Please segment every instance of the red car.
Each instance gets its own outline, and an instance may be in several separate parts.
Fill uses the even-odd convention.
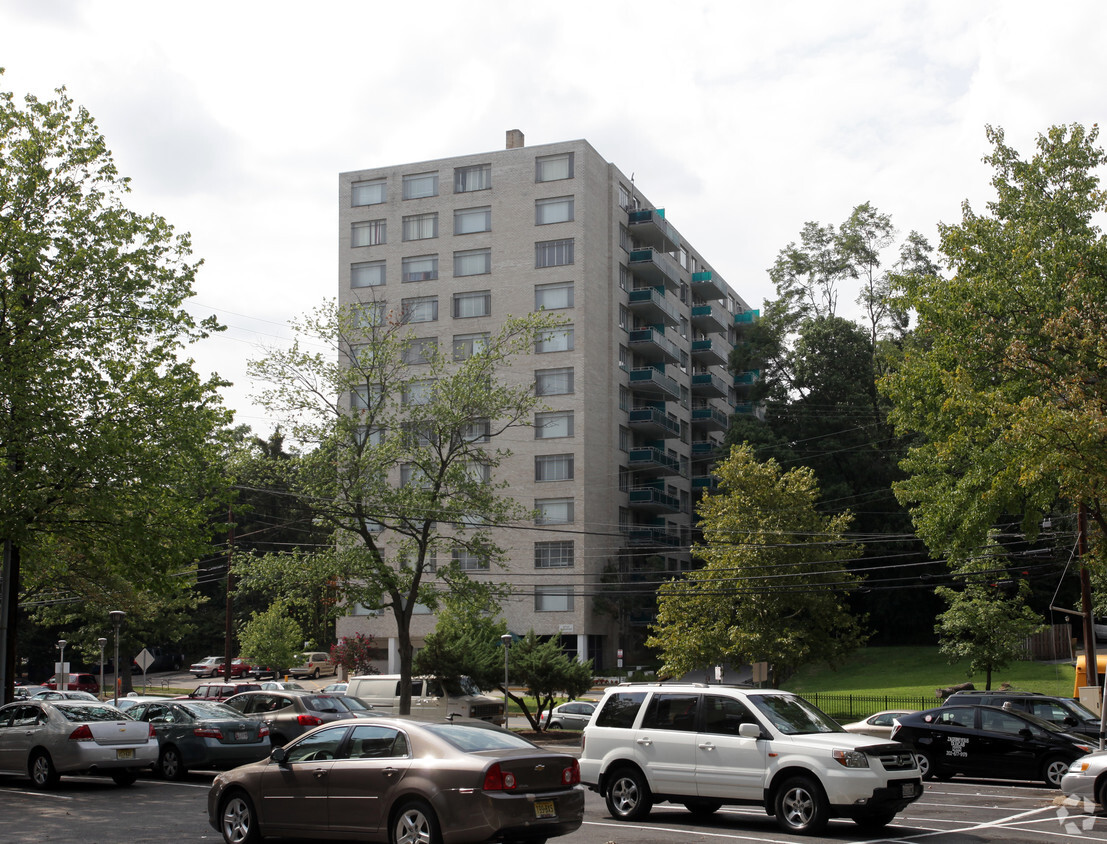
[[[68,675],[67,686],[67,690],[75,690],[88,692],[94,694],[100,693],[100,687],[99,683],[94,675],[86,673],[71,673]],[[41,684],[45,689],[57,690],[57,676],[52,676]]]

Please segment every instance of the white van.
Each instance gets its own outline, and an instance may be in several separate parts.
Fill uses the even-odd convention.
[[[460,677],[461,695],[447,695],[442,682],[433,677],[416,677],[411,679],[411,716],[432,719],[444,719],[451,716],[479,719],[502,725],[504,705],[502,700],[487,696],[467,677]],[[400,674],[387,675],[366,675],[351,677],[345,692],[347,696],[356,697],[382,714],[393,715],[398,714],[400,695]]]

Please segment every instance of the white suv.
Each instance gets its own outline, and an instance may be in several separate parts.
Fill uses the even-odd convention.
[[[831,817],[848,817],[870,831],[887,825],[898,812],[923,795],[921,775],[911,751],[904,745],[851,734],[803,698],[788,692],[699,684],[624,684],[608,689],[584,732],[580,763],[582,783],[604,796],[611,815],[623,821],[644,818],[655,802],[679,802],[694,813],[712,813],[724,804],[755,804],[764,806],[786,832],[816,834],[824,828]]]

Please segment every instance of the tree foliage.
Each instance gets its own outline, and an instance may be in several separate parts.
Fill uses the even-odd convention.
[[[286,420],[292,436],[306,447],[295,480],[297,493],[311,506],[318,520],[336,534],[337,588],[347,601],[387,610],[396,623],[400,674],[407,681],[412,673],[411,619],[419,605],[435,611],[447,594],[485,602],[493,588],[489,581],[470,578],[467,571],[499,565],[503,551],[493,540],[490,528],[525,518],[531,512],[504,493],[504,483],[494,480],[494,470],[510,452],[500,445],[504,432],[531,424],[537,400],[529,373],[510,373],[512,357],[531,350],[542,333],[556,330],[560,322],[541,313],[510,319],[475,348],[439,349],[436,341],[417,338],[405,312],[386,311],[384,303],[373,301],[340,307],[330,302],[292,326],[304,340],[250,363],[251,374],[272,386],[260,396],[265,406]],[[410,706],[410,683],[403,682],[399,711],[406,714]]]
[[[658,618],[649,643],[660,650],[666,675],[679,675],[716,664],[766,661],[772,664],[776,683],[800,665],[821,660],[833,664],[866,640],[860,622],[847,611],[843,597],[862,582],[845,565],[862,550],[843,537],[852,517],[847,512],[825,517],[816,508],[819,491],[811,469],[796,468],[784,473],[775,461],[758,462],[749,446],[736,446],[715,471],[720,481],[720,494],[703,498],[698,507],[704,541],[692,549],[705,566],[660,587]]]
[[[372,664],[377,655],[378,650],[375,645],[374,638],[370,635],[356,633],[352,636],[340,638],[337,643],[331,646],[330,653],[336,664],[345,669],[350,676],[370,674],[377,673]]]
[[[447,686],[457,688],[459,677],[468,676],[480,689],[502,688],[503,682],[504,655],[501,637],[507,633],[506,622],[476,608],[461,606],[449,601],[447,608],[438,616],[435,630],[425,638],[424,645],[414,659],[414,673],[434,676],[442,680]]]
[[[242,658],[253,664],[278,670],[286,669],[299,663],[299,656],[303,650],[303,632],[280,601],[261,612],[253,613],[249,621],[242,625],[239,635]]]
[[[559,695],[565,695],[571,698],[579,697],[591,687],[593,680],[592,661],[582,662],[565,654],[556,638],[541,640],[531,629],[525,637],[513,643],[509,653],[510,676],[513,681],[523,685],[527,694],[535,698],[535,712],[531,713],[525,699],[509,692],[511,699],[515,701],[534,730],[541,729],[541,713],[551,711]]]
[[[104,618],[108,609],[138,609],[144,595],[175,595],[190,585],[189,570],[209,538],[204,526],[211,500],[224,492],[218,469],[218,432],[230,419],[217,397],[220,379],[202,380],[182,353],[186,345],[219,328],[212,319],[198,324],[184,308],[197,272],[187,234],[177,234],[160,215],[135,213],[124,205],[129,180],[120,176],[93,118],[61,90],[48,102],[28,95],[21,107],[10,92],[0,92],[0,464],[0,535],[8,544],[6,574],[11,580],[5,654],[8,689],[14,660],[17,600],[29,603],[74,599],[82,609]]]

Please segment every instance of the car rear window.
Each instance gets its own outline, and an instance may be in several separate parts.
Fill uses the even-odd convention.
[[[606,699],[600,712],[595,721],[595,726],[602,727],[628,728],[632,726],[645,699],[647,692],[620,692],[609,695]]]
[[[112,706],[102,705],[67,705],[57,701],[54,706],[63,717],[72,722],[106,722],[124,720],[133,720],[130,716]]]
[[[496,729],[489,729],[457,724],[424,724],[426,729],[444,739],[462,751],[469,752],[488,750],[523,748],[535,748],[533,743],[512,733]]]
[[[335,695],[322,695],[318,696],[305,696],[301,699],[308,710],[323,712],[345,712],[350,710],[356,708],[356,704],[352,706],[349,701],[343,697]]]

